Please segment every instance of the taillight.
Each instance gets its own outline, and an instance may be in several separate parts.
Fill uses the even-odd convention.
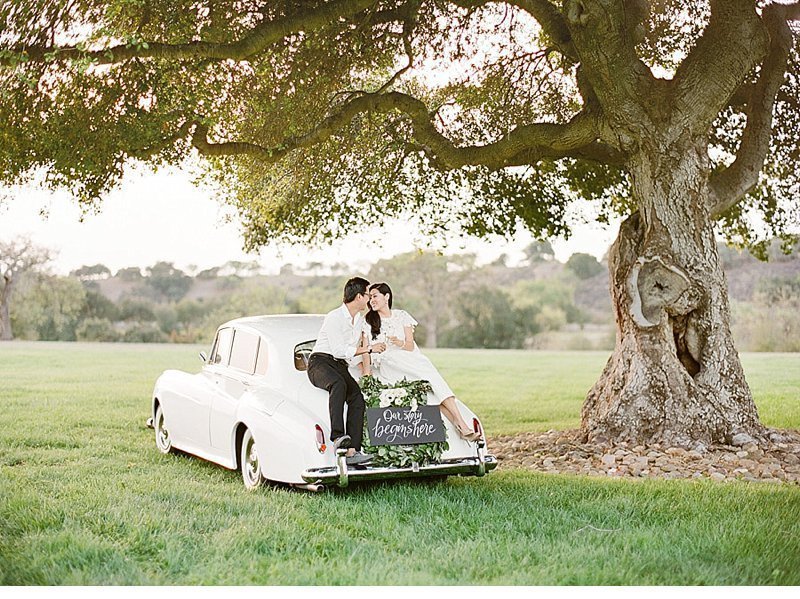
[[[477,418],[473,418],[473,428],[474,432],[478,434],[482,437],[483,437],[482,428],[480,423],[478,419]]]
[[[316,441],[318,448],[319,453],[325,453],[327,447],[325,442],[325,438],[324,433],[320,425],[315,425],[315,429]]]

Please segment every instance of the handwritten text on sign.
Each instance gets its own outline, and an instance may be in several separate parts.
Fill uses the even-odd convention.
[[[408,408],[393,407],[381,408],[367,408],[368,429],[370,442],[373,446],[402,444],[406,445],[437,442],[445,442],[445,432],[438,406],[419,406],[414,412]]]

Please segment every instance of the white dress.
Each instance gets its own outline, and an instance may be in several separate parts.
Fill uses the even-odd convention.
[[[386,342],[387,348],[385,352],[371,355],[373,375],[385,384],[393,384],[405,378],[410,381],[417,380],[427,380],[431,385],[433,392],[428,394],[428,405],[439,405],[444,400],[455,395],[433,364],[420,350],[415,341],[413,350],[409,351],[388,342],[389,337],[394,336],[401,339],[405,338],[405,327],[409,326],[413,327],[418,324],[416,320],[404,310],[392,309],[390,318],[381,318],[381,328],[378,336],[373,339],[370,325],[365,323],[363,330],[370,344],[378,342]]]

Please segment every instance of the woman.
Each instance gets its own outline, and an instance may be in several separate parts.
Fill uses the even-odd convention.
[[[364,375],[371,374],[374,366],[376,378],[386,383],[392,384],[403,379],[412,380],[425,380],[430,383],[433,391],[429,396],[428,405],[439,405],[442,412],[453,423],[461,437],[469,441],[474,441],[480,438],[480,434],[472,430],[464,420],[457,406],[455,395],[432,363],[419,349],[414,340],[413,331],[418,322],[404,310],[392,309],[392,291],[386,283],[376,283],[369,287],[369,309],[366,315],[362,343],[368,345],[381,342],[386,344],[386,350],[381,354],[362,353]]]

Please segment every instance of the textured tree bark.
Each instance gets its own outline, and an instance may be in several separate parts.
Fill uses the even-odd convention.
[[[610,253],[610,285],[617,329],[616,347],[600,378],[588,394],[582,410],[582,431],[588,440],[660,441],[673,445],[692,447],[699,443],[730,442],[733,435],[742,432],[759,439],[764,433],[731,336],[726,282],[718,256],[707,205],[709,166],[704,140],[682,140],[668,147],[644,146],[631,162],[633,188],[640,210],[624,222]]]
[[[427,333],[425,342],[427,348],[438,348],[438,317],[434,315],[426,321],[426,331]]]
[[[0,341],[8,341],[13,340],[13,336],[11,326],[9,306],[13,280],[9,278],[5,278],[3,287],[0,290]]]

